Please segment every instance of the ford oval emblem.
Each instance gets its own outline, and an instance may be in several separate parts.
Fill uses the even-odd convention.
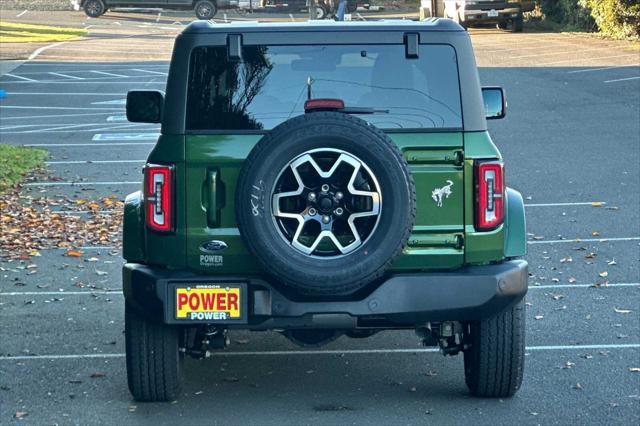
[[[211,240],[213,241],[208,241],[203,243],[200,247],[200,251],[206,253],[213,253],[218,252],[224,250],[228,247],[226,243],[224,241],[216,240]]]

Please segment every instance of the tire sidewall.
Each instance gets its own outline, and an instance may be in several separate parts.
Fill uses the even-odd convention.
[[[372,139],[372,133],[382,133],[359,119],[349,116],[337,118],[334,113],[327,113],[331,115],[323,117],[309,125],[301,125],[283,133],[277,128],[268,136],[269,142],[261,152],[258,161],[253,163],[251,169],[241,175],[249,177],[238,187],[237,200],[238,223],[242,225],[241,232],[245,241],[267,269],[278,273],[279,277],[293,277],[294,287],[315,288],[320,289],[327,285],[327,279],[331,280],[331,289],[351,290],[393,256],[400,244],[404,245],[402,230],[406,229],[408,220],[412,220],[413,198],[412,189],[411,178],[406,168],[401,167],[396,153],[388,146]],[[274,218],[271,204],[273,189],[282,169],[295,158],[309,150],[325,148],[342,150],[356,157],[368,166],[377,179],[381,195],[381,213],[375,230],[362,245],[346,255],[335,258],[311,257],[295,249],[281,235]],[[353,126],[356,121],[366,125]],[[377,137],[387,137],[383,133]]]
[[[105,13],[106,9],[104,2],[101,0],[88,0],[84,5],[84,10],[86,15],[93,18],[97,18]],[[96,13],[90,12],[89,6],[93,4],[97,4],[100,8],[98,13]]]
[[[217,13],[217,9],[216,4],[212,1],[206,0],[202,0],[204,1],[200,1],[196,2],[194,9],[196,15],[198,19],[204,20],[208,20],[213,18],[216,14]],[[211,12],[207,15],[203,15],[199,13],[199,9],[201,5],[202,5],[205,4],[209,5]]]

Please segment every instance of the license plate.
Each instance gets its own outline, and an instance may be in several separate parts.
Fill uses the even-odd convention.
[[[499,15],[498,11],[494,10],[493,8],[492,10],[488,11],[488,16],[491,17],[498,17]]]
[[[215,322],[239,320],[243,318],[243,287],[239,285],[197,284],[193,284],[188,286],[179,286],[175,288],[175,320]]]

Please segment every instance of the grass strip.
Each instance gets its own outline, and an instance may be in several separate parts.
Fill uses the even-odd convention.
[[[32,148],[9,145],[0,145],[0,194],[13,187],[24,179],[28,172],[42,165],[43,161],[47,157],[47,152],[43,150]]]

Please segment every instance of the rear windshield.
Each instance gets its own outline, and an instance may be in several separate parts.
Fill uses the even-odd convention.
[[[449,45],[420,45],[419,57],[414,59],[405,58],[405,45],[309,45],[303,46],[243,46],[242,61],[228,60],[226,47],[198,47],[192,53],[190,68],[187,107],[187,129],[192,131],[223,130],[269,130],[290,118],[304,113],[304,104],[307,99],[330,98],[343,100],[346,107],[362,108],[371,113],[357,115],[375,126],[385,129],[413,129],[462,128],[462,119],[458,75],[455,50]]]

